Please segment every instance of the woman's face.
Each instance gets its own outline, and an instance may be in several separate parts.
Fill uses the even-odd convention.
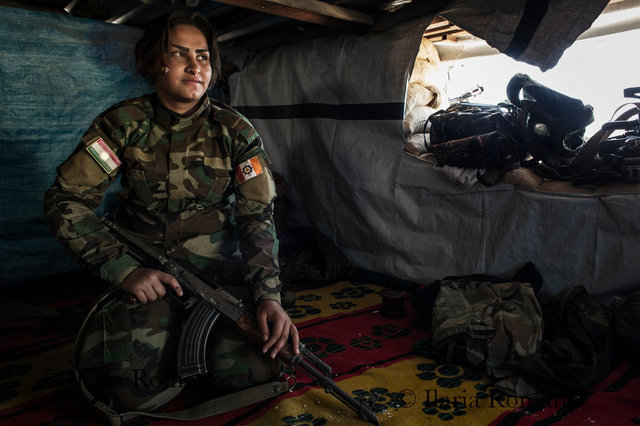
[[[158,97],[165,106],[176,113],[182,114],[187,112],[195,106],[208,88],[212,73],[209,57],[210,54],[206,39],[200,30],[190,25],[180,24],[169,30],[169,42],[168,50],[164,54],[154,81]],[[169,70],[165,74],[162,66]]]

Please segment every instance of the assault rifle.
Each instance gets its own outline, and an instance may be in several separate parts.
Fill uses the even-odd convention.
[[[598,154],[594,159],[596,167],[586,174],[572,178],[572,184],[576,185],[597,184],[613,181],[617,181],[640,182],[640,157],[626,158],[612,154]]]
[[[449,98],[449,102],[451,103],[466,102],[471,98],[479,95],[483,93],[484,89],[483,86],[477,85],[475,86],[477,87],[469,91],[465,92],[457,97]]]
[[[623,104],[618,110],[628,105],[633,105],[633,108],[620,115],[617,120],[604,123],[601,127],[601,131],[609,135],[613,132],[620,130],[625,131],[621,136],[609,137],[599,142],[598,151],[594,158],[595,167],[585,174],[573,178],[571,182],[575,185],[598,183],[615,180],[634,182],[640,182],[640,104],[636,103]],[[640,98],[640,86],[624,89],[624,97]],[[633,115],[637,115],[635,119],[629,120]]]
[[[182,305],[190,311],[178,349],[178,373],[181,379],[187,379],[206,374],[207,370],[205,356],[208,337],[221,315],[233,323],[241,334],[257,344],[263,344],[255,316],[243,302],[235,297],[222,287],[209,285],[195,274],[180,265],[163,253],[143,243],[135,234],[118,226],[103,216],[101,220],[117,238],[128,246],[128,253],[147,266],[161,270],[174,276],[185,290],[186,298]],[[288,342],[276,357],[293,367],[299,367],[329,393],[358,413],[361,418],[374,424],[379,424],[372,407],[377,398],[376,394],[364,402],[358,401],[337,386],[332,379],[331,367],[319,359],[300,342],[299,347],[299,355],[294,355],[291,345]]]

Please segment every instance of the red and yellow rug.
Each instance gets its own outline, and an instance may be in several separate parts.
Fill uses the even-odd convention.
[[[583,394],[561,399],[529,400],[502,395],[495,391],[478,372],[465,367],[440,364],[430,357],[429,335],[420,321],[420,315],[406,303],[406,314],[401,318],[388,318],[381,314],[381,292],[385,288],[375,285],[338,282],[329,286],[298,291],[296,304],[287,310],[298,327],[304,344],[332,369],[335,383],[355,399],[366,399],[374,393],[379,397],[373,409],[381,425],[418,425],[422,424],[473,425],[559,424],[564,425],[620,425],[640,422],[640,377],[637,367],[622,362],[599,387]],[[92,410],[75,384],[71,361],[74,333],[80,314],[86,311],[93,298],[85,296],[38,306],[34,316],[3,323],[0,329],[2,335],[2,356],[0,360],[0,425],[84,425],[103,424],[104,420]],[[213,417],[194,421],[188,424],[245,425],[303,425],[366,424],[355,412],[319,387],[300,371],[293,390],[274,399]],[[153,424],[168,425],[172,421],[138,418],[129,423],[137,425]]]

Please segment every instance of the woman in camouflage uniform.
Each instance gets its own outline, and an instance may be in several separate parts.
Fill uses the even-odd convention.
[[[220,62],[214,31],[204,17],[196,13],[182,14],[176,12],[153,21],[136,46],[136,62],[139,72],[154,83],[155,93],[117,103],[95,119],[72,155],[58,167],[57,179],[45,194],[44,209],[47,220],[57,239],[84,265],[121,290],[131,300],[124,305],[125,296],[102,313],[126,310],[132,328],[124,342],[114,343],[121,324],[100,329],[95,334],[107,336],[83,352],[87,366],[103,368],[106,361],[117,361],[119,367],[110,367],[110,374],[118,370],[120,389],[111,389],[106,396],[117,409],[156,408],[181,389],[157,399],[158,393],[173,386],[150,386],[139,395],[129,387],[144,384],[138,370],[136,378],[124,377],[139,367],[147,378],[160,372],[172,357],[164,347],[175,340],[179,332],[164,296],[168,290],[182,296],[180,284],[169,274],[141,266],[110,233],[92,211],[101,204],[105,189],[121,175],[121,204],[114,213],[114,219],[119,225],[135,231],[149,243],[211,277],[212,282],[228,279],[227,268],[239,247],[242,281],[255,305],[259,328],[264,337],[262,352],[274,358],[289,338],[297,354],[298,331],[281,305],[277,242],[272,211],[275,187],[260,137],[246,119],[228,106],[212,101],[206,93],[219,76]],[[218,383],[225,389],[234,389],[270,379],[276,369],[273,364],[250,365],[254,358],[238,355],[241,340],[218,326],[214,333],[216,350],[210,351]],[[163,380],[171,381],[170,373],[165,370]]]

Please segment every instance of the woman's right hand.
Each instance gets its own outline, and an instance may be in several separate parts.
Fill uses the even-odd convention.
[[[157,300],[163,297],[166,293],[166,285],[174,290],[178,296],[182,296],[183,292],[181,287],[177,280],[172,275],[156,269],[138,267],[129,274],[121,284],[121,288],[134,298],[139,303],[143,304]]]

